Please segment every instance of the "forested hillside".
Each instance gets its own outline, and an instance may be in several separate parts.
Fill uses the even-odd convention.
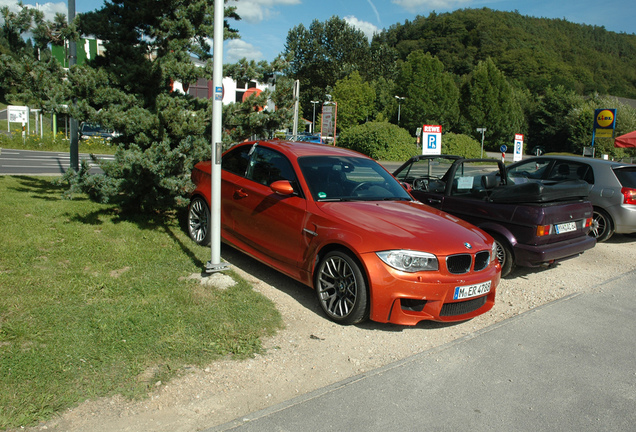
[[[419,16],[402,24],[395,24],[375,37],[372,44],[376,47],[386,44],[397,51],[399,58],[405,60],[410,53],[416,50],[429,52],[443,63],[446,70],[461,77],[471,72],[477,63],[490,57],[498,68],[515,85],[539,92],[547,87],[560,85],[579,94],[585,95],[596,92],[600,94],[636,98],[636,35],[610,32],[603,27],[575,24],[565,20],[527,17],[515,12],[501,12],[485,9],[467,9],[441,14],[431,13],[428,17]]]

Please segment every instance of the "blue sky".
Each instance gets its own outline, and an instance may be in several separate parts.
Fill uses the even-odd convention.
[[[373,33],[389,27],[394,24],[414,19],[418,15],[426,16],[433,11],[440,13],[465,8],[488,8],[504,11],[517,11],[522,14],[536,17],[561,18],[576,23],[604,26],[607,30],[632,34],[636,33],[636,1],[631,0],[418,0],[233,0],[228,3],[237,6],[237,11],[242,18],[240,22],[232,22],[233,27],[239,30],[242,39],[226,42],[224,48],[224,63],[233,63],[244,57],[250,60],[272,60],[283,51],[288,31],[299,24],[308,27],[314,19],[325,21],[334,16],[339,16],[371,37]],[[38,6],[49,16],[54,16],[55,12],[68,13],[67,2],[41,2]],[[104,4],[101,0],[76,0],[77,13],[98,9]],[[0,0],[0,5],[15,8],[18,0]],[[24,4],[36,5],[36,0],[23,0]]]

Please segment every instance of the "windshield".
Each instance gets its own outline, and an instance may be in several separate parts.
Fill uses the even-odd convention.
[[[347,201],[356,200],[361,201],[384,200],[413,200],[401,185],[381,166],[373,160],[363,158],[334,156],[308,156],[297,159],[311,193],[315,201]]]
[[[85,123],[81,125],[81,130],[83,133],[92,132],[98,133],[105,132],[111,132],[110,130],[102,127],[101,125],[92,123]]]

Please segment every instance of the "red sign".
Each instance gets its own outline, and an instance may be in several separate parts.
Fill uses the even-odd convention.
[[[442,126],[440,125],[424,125],[423,128],[423,132],[427,133],[442,133]]]

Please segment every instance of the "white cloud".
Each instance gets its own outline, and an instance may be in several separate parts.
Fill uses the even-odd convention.
[[[277,14],[275,8],[278,6],[285,6],[301,4],[301,0],[230,0],[227,4],[227,6],[235,6],[237,14],[244,20],[250,23],[257,23],[267,19]]]
[[[61,13],[68,17],[68,5],[64,2],[48,2],[46,3],[38,3],[38,9],[43,12],[46,20],[52,21],[57,13]],[[8,6],[10,11],[15,12],[19,12],[18,1],[16,0],[0,0],[0,7]],[[27,4],[24,2],[26,7],[30,7],[35,8],[35,2],[32,4]]]
[[[432,10],[450,10],[467,5],[473,2],[473,0],[392,0],[392,3],[400,6],[409,11],[414,13]]]
[[[225,42],[224,53],[224,63],[235,63],[244,58],[251,60],[260,61],[263,57],[262,52],[257,48],[251,44],[238,39],[233,39]]]
[[[364,32],[364,33],[370,41],[374,34],[380,31],[378,27],[368,22],[362,21],[353,16],[348,16],[344,18],[347,23],[355,28],[360,30]]]

